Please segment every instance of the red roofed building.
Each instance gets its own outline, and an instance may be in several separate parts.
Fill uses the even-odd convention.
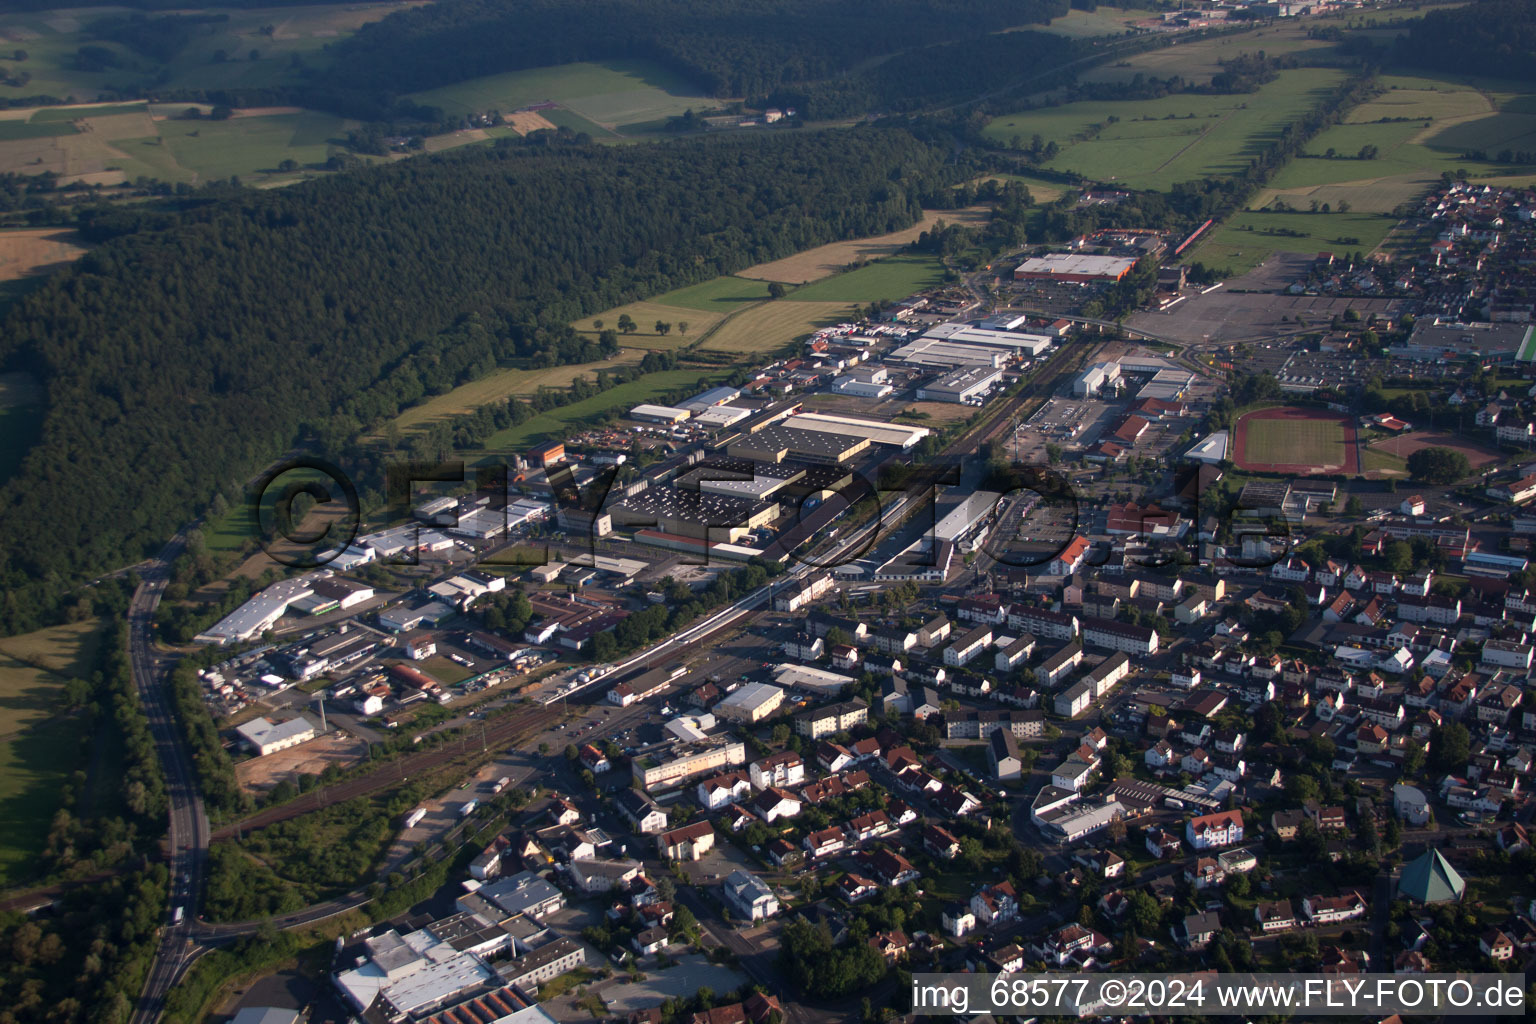
[[[1214,813],[1195,817],[1186,824],[1186,840],[1197,850],[1231,845],[1243,841],[1244,825],[1242,812],[1235,810]]]
[[[1148,421],[1141,416],[1132,414],[1125,417],[1111,434],[1113,438],[1125,444],[1130,445],[1134,444],[1150,425]]]
[[[1082,565],[1090,546],[1089,542],[1085,537],[1075,536],[1049,564],[1048,571],[1050,575],[1070,575],[1076,572]]]

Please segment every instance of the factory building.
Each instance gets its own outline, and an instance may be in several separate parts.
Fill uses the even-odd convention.
[[[974,326],[958,323],[939,324],[924,333],[923,339],[938,339],[960,344],[968,344],[994,347],[1003,349],[1013,356],[1037,357],[1050,348],[1054,340],[1049,336],[1041,334],[1017,333],[1006,329],[1001,330],[983,326]]]
[[[605,510],[617,525],[651,527],[666,534],[705,540],[727,539],[730,544],[777,519],[780,513],[777,503],[759,501],[755,499],[666,488],[651,488],[612,504]]]
[[[708,427],[722,428],[731,426],[751,416],[753,410],[731,406],[714,406],[696,413],[692,420],[696,423]]]
[[[849,462],[867,450],[871,443],[868,437],[850,437],[827,432],[775,425],[763,429],[749,436],[736,439],[727,446],[729,456],[767,463],[779,463],[789,458],[799,461],[821,464],[840,465]]]
[[[644,403],[630,409],[629,418],[637,421],[670,424],[675,424],[688,420],[692,415],[691,411],[682,408]]]
[[[1005,349],[927,337],[916,340],[894,350],[885,357],[887,361],[921,367],[944,368],[955,368],[965,366],[981,366],[1000,367],[1007,362],[1009,354]]]
[[[1121,280],[1136,264],[1135,258],[1053,253],[1028,259],[1017,267],[1014,274],[1015,280],[1046,280],[1079,283],[1111,283]]]
[[[1116,383],[1120,377],[1120,365],[1115,362],[1102,362],[1089,367],[1073,382],[1073,395],[1080,397],[1094,397],[1107,387]]]
[[[934,525],[933,538],[936,543],[958,543],[972,536],[987,517],[995,511],[1002,496],[999,492],[976,491],[966,495],[946,511]],[[946,494],[945,499],[951,499],[963,492],[956,490]]]
[[[680,404],[680,407],[695,415],[713,407],[721,406],[740,397],[740,390],[729,387],[716,387],[708,390]]]
[[[856,418],[823,413],[805,413],[795,415],[786,420],[785,425],[797,429],[839,435],[846,437],[868,439],[872,445],[880,445],[896,447],[904,451],[910,449],[932,433],[930,428]]]
[[[936,401],[967,404],[979,404],[982,394],[1000,381],[1002,373],[999,368],[975,366],[957,369],[944,374],[935,380],[919,388],[916,397],[923,401]]]

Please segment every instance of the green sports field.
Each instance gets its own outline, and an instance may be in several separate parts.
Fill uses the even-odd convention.
[[[1241,440],[1236,462],[1241,468],[1258,469],[1273,466],[1345,467],[1352,463],[1353,453],[1342,421],[1330,419],[1284,419],[1249,416],[1241,421]]]

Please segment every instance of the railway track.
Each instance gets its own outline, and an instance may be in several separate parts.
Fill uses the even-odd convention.
[[[463,748],[450,744],[383,764],[368,774],[312,791],[282,805],[258,812],[240,820],[223,825],[212,833],[213,840],[228,839],[243,833],[304,815],[336,803],[380,792],[414,776],[453,764],[465,758]],[[483,741],[485,746],[500,746],[525,739],[544,731],[565,717],[565,710],[552,706],[528,708],[486,723]]]

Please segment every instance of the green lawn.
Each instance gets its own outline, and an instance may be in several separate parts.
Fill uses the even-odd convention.
[[[670,370],[648,374],[638,380],[619,385],[592,397],[536,416],[520,425],[500,431],[487,440],[483,448],[492,452],[519,450],[546,438],[562,438],[578,428],[581,421],[613,411],[623,412],[636,405],[652,400],[669,391],[691,387],[702,379],[714,384],[729,376],[729,371]]]
[[[794,290],[789,297],[796,301],[843,302],[864,302],[897,300],[940,283],[944,269],[936,257],[924,255],[901,255],[880,260],[851,271],[840,273]]]
[[[439,107],[452,116],[498,109],[504,113],[544,101],[557,102],[597,125],[613,128],[660,120],[691,109],[699,110],[716,107],[718,102],[709,98],[684,77],[646,60],[624,60],[599,63],[584,62],[486,76],[411,95],[414,101]]]
[[[294,159],[300,166],[322,164],[336,148],[329,140],[345,137],[344,120],[328,114],[308,111],[302,113],[238,118],[222,121],[158,121],[163,145],[178,166],[204,180],[274,171],[283,159]]]
[[[1359,251],[1369,253],[1382,243],[1397,221],[1389,215],[1359,212],[1320,214],[1247,211],[1237,214],[1206,237],[1190,255],[1191,259],[1240,273],[1256,266],[1275,252]]]
[[[1132,30],[1127,22],[1138,21],[1155,16],[1152,11],[1137,9],[1122,9],[1104,6],[1092,11],[1072,10],[1065,15],[1052,20],[1048,26],[1023,26],[1027,29],[1047,32],[1073,38],[1123,35]]]
[[[768,283],[731,276],[723,276],[706,282],[681,288],[653,297],[649,301],[659,305],[692,309],[721,314],[728,314],[740,309],[745,305],[769,299]]]
[[[75,128],[67,122],[61,121],[32,122],[17,120],[0,120],[0,141],[40,138],[74,134]]]
[[[1095,180],[1119,182],[1134,188],[1166,189],[1178,182],[1240,171],[1292,121],[1319,101],[1343,78],[1340,72],[1331,69],[1306,68],[1289,70],[1254,94],[1228,95],[1180,94],[1153,100],[1085,101],[1007,115],[991,120],[984,133],[1002,144],[1028,146],[1036,133],[1061,149],[1050,165],[1053,169],[1075,171]]]

